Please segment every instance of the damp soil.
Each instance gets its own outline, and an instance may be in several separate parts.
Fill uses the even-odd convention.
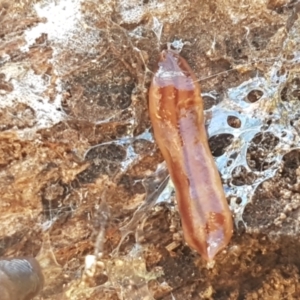
[[[293,30],[293,25],[297,20],[298,7],[296,1],[246,1],[247,10],[240,10],[240,1],[173,1],[169,3],[170,10],[158,10],[162,1],[142,1],[141,9],[145,11],[131,21],[123,13],[131,8],[107,1],[100,7],[93,1],[81,1],[82,26],[72,34],[75,41],[94,30],[98,38],[88,47],[76,50],[70,42],[65,44],[44,34],[37,38],[27,51],[20,50],[26,44],[25,31],[47,21],[37,16],[32,2],[27,0],[25,5],[0,0],[0,98],[14,92],[14,82],[22,79],[22,75],[29,70],[49,83],[39,96],[49,103],[54,103],[59,95],[61,102],[58,109],[65,117],[51,126],[37,127],[36,108],[28,105],[21,96],[9,105],[0,107],[0,257],[36,256],[41,262],[46,278],[44,291],[35,299],[159,299],[163,300],[180,299],[248,300],[257,299],[300,299],[300,260],[299,256],[300,204],[300,150],[296,148],[282,155],[281,164],[272,177],[258,185],[235,228],[233,237],[227,248],[217,255],[214,266],[209,268],[204,260],[185,244],[174,194],[170,198],[155,205],[163,179],[157,169],[163,158],[153,138],[148,112],[148,90],[153,72],[157,69],[158,55],[170,41],[181,40],[185,42],[181,54],[188,62],[201,82],[205,111],[226,100],[228,90],[267,72],[268,58],[280,56],[282,34]],[[276,116],[271,116],[249,143],[245,157],[247,165],[236,165],[229,181],[232,186],[252,186],[260,172],[273,169],[281,137],[271,132],[270,127]],[[285,84],[278,88],[278,106],[299,102],[300,76],[297,69]],[[208,138],[214,158],[224,155],[234,140],[234,134],[223,133]],[[101,252],[96,270],[91,276],[85,276],[85,258]],[[255,105],[264,94],[258,88],[252,90],[243,101]],[[234,130],[241,128],[241,119],[229,113],[224,122]],[[299,122],[297,116],[288,125],[299,131]],[[163,25],[161,32],[155,28],[155,19]],[[232,163],[238,156],[239,148],[235,148],[237,153],[231,157]],[[100,243],[99,232],[104,232]]]

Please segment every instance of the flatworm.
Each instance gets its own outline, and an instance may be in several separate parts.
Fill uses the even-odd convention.
[[[158,68],[153,77],[149,92],[149,112],[155,139],[166,161],[170,175],[175,187],[176,196],[185,240],[189,246],[197,251],[208,261],[212,261],[217,253],[227,245],[231,239],[233,226],[231,213],[225,196],[221,180],[213,157],[209,148],[204,122],[203,105],[200,88],[195,75],[185,59],[172,50],[163,50],[160,56]]]

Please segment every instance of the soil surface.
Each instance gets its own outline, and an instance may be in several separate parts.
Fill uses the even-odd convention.
[[[191,0],[115,1],[73,0],[42,1],[36,0],[0,1],[0,257],[34,256],[39,260],[45,275],[45,287],[38,299],[122,299],[126,300],[151,299],[212,299],[216,300],[285,299],[300,299],[299,251],[300,213],[300,128],[299,115],[300,85],[299,50],[300,34],[299,5],[296,1],[274,0]],[[148,112],[148,90],[160,53],[169,43],[174,47],[182,47],[181,55],[186,59],[200,81],[211,150],[216,160],[235,222],[234,235],[228,247],[218,254],[214,265],[210,266],[184,242],[174,193],[166,179],[168,174],[163,164],[163,158],[153,138]],[[163,189],[167,197],[161,197]]]

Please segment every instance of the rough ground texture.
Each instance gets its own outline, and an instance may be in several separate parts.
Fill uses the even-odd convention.
[[[128,1],[116,0],[48,1],[30,0],[0,1],[0,256],[9,257],[29,255],[37,257],[43,268],[46,280],[40,299],[217,299],[300,299],[299,251],[300,211],[300,57],[299,51],[300,33],[299,4],[292,0],[172,0]],[[163,159],[152,137],[147,108],[147,92],[159,52],[173,42],[173,46],[184,44],[181,54],[189,63],[199,79],[202,89],[211,149],[216,159],[236,224],[234,236],[228,248],[219,254],[213,267],[209,269],[204,260],[186,246],[181,234],[180,219],[170,184],[165,188],[165,197],[159,197],[165,186],[166,171],[160,164]]]

